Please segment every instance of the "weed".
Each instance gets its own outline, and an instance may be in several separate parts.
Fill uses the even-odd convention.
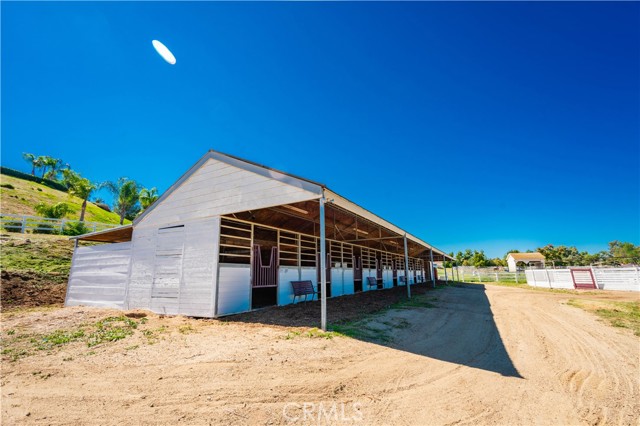
[[[317,338],[332,339],[340,334],[333,331],[329,331],[325,332],[317,328],[313,328],[305,331],[294,331],[290,332],[284,337],[287,341],[297,337]]]
[[[92,333],[88,336],[87,343],[89,347],[95,346],[105,342],[113,342],[124,338],[134,333],[133,330],[137,328],[137,323],[133,320],[124,316],[119,316],[117,317],[108,317],[96,323],[97,330]]]
[[[78,340],[85,336],[83,328],[73,331],[57,330],[52,333],[36,338],[31,339],[32,343],[36,343],[36,349],[41,350],[50,350],[52,347],[65,344],[74,341]]]
[[[636,336],[640,336],[640,302],[636,301],[627,302],[583,299],[570,299],[567,303],[567,305],[580,308],[593,313],[610,324],[612,326],[620,328],[626,328],[632,330]]]
[[[189,334],[195,332],[194,328],[189,324],[185,325],[183,325],[178,328],[178,331],[182,334]]]

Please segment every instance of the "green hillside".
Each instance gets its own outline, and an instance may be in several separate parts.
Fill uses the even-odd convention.
[[[71,209],[70,213],[65,216],[69,219],[78,219],[83,201],[79,198],[58,190],[47,187],[38,183],[25,180],[3,174],[0,174],[0,212],[6,214],[15,214],[39,216],[34,208],[38,203],[52,204],[63,202],[69,205]],[[117,214],[110,212],[104,210],[89,201],[86,211],[85,221],[118,224],[120,219]],[[131,222],[125,219],[125,223]]]

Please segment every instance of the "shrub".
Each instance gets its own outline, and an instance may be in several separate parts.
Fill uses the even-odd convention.
[[[112,212],[111,211],[110,207],[106,204],[102,202],[95,202],[96,206],[108,212]]]
[[[3,223],[3,229],[8,232],[21,232],[22,225],[22,221],[9,221]]]
[[[70,206],[65,203],[60,202],[52,205],[48,205],[44,203],[40,203],[35,206],[35,210],[42,216],[49,218],[59,219],[64,217],[68,213],[71,211]]]
[[[65,225],[63,232],[64,235],[75,236],[85,234],[90,232],[90,229],[82,222],[70,222]]]
[[[32,229],[32,233],[39,234],[46,234],[57,235],[60,233],[59,226],[51,222],[39,222],[36,227]]]
[[[0,187],[8,189],[15,189],[13,185],[4,183],[5,184],[0,184]]]

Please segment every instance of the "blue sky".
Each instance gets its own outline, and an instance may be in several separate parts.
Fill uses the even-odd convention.
[[[118,2],[2,3],[2,165],[28,171],[21,152],[59,157],[96,182],[126,176],[163,191],[210,148],[235,155],[316,180],[448,252],[473,247],[499,257],[510,248],[531,249],[547,243],[571,245],[590,251],[605,249],[608,241],[615,239],[640,243],[640,83],[640,3],[291,3]],[[152,38],[164,42],[177,57],[177,65],[166,64],[151,47]]]

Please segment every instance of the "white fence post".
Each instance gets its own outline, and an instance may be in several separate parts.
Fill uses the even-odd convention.
[[[25,233],[26,231],[26,223],[27,219],[26,216],[23,215],[22,217],[21,232],[21,233]]]
[[[518,274],[517,267],[515,273],[515,279],[517,285],[518,282]]]

